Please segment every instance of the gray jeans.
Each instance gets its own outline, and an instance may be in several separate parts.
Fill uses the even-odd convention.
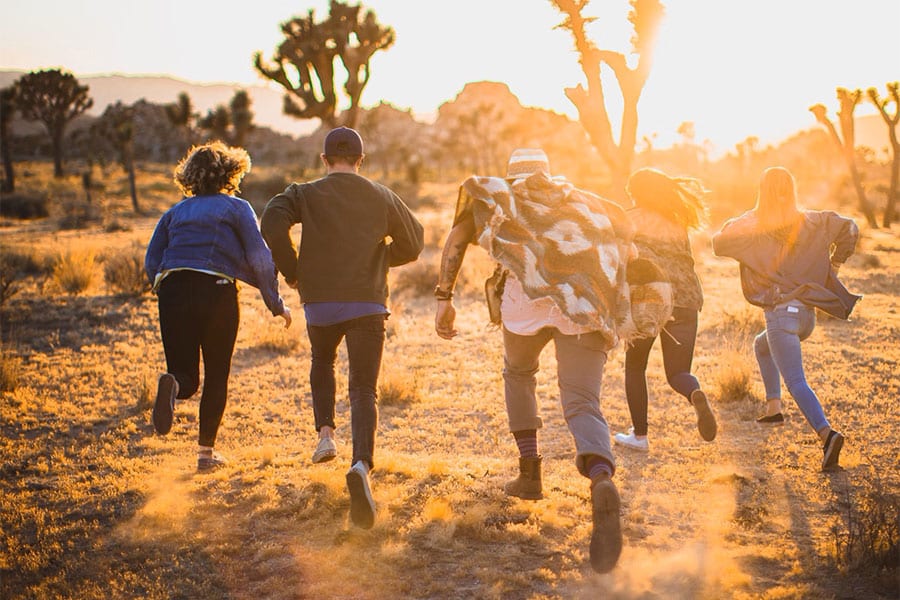
[[[535,391],[541,351],[552,338],[556,349],[558,383],[563,414],[575,442],[576,450],[576,466],[581,474],[587,476],[586,457],[597,454],[615,466],[610,444],[609,427],[600,409],[599,401],[603,370],[607,359],[606,344],[602,334],[594,332],[580,335],[564,335],[555,328],[547,327],[532,335],[522,336],[503,329],[505,354],[504,365],[505,397],[510,430],[514,432],[542,428]]]

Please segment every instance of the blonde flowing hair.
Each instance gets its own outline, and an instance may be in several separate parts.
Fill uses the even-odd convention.
[[[654,168],[642,168],[631,174],[625,189],[634,201],[635,206],[654,211],[665,218],[686,228],[700,229],[708,223],[708,209],[702,198],[707,192],[699,180],[686,177],[672,177]]]
[[[243,148],[230,147],[218,140],[209,143],[192,147],[174,169],[174,181],[185,196],[214,195],[219,193],[232,194],[238,192],[241,180],[251,169],[250,155]]]
[[[770,167],[763,172],[760,180],[755,211],[759,223],[762,230],[767,231],[779,229],[791,225],[796,225],[802,214],[797,205],[796,183],[792,174],[785,167]]]

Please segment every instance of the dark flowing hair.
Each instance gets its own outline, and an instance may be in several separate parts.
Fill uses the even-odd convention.
[[[192,147],[174,169],[174,181],[185,196],[213,195],[220,193],[232,194],[238,192],[241,180],[251,169],[250,155],[242,148],[230,147],[218,140],[209,143]]]
[[[632,173],[625,188],[636,206],[656,212],[665,218],[686,228],[700,229],[708,223],[708,209],[702,197],[708,192],[697,179],[685,177],[672,177],[655,168],[642,168]]]

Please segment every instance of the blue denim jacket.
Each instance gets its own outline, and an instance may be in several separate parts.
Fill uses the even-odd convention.
[[[266,306],[276,316],[284,312],[284,303],[278,292],[277,274],[271,254],[260,233],[255,214],[248,201],[224,194],[187,197],[164,213],[157,225],[147,248],[145,259],[145,271],[152,284],[158,274],[171,269],[184,268],[216,272],[241,280],[260,290]]]

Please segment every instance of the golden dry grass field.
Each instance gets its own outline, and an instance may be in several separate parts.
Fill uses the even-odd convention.
[[[740,295],[736,264],[711,256],[707,235],[696,238],[696,255],[706,295],[694,365],[719,419],[719,435],[712,444],[700,441],[690,407],[667,388],[658,349],[650,356],[650,453],[636,454],[616,448],[625,545],[618,567],[610,575],[594,575],[586,560],[590,533],[588,485],[574,469],[572,443],[558,406],[553,351],[544,351],[538,389],[546,427],[540,432],[546,499],[532,503],[504,496],[501,484],[515,474],[517,452],[506,425],[502,394],[500,334],[489,328],[479,289],[491,267],[479,249],[471,249],[457,301],[461,334],[452,343],[434,335],[432,287],[454,197],[452,185],[430,189],[437,202],[419,211],[429,244],[420,262],[393,272],[393,301],[383,365],[373,493],[378,506],[377,525],[367,532],[350,526],[344,476],[349,464],[349,419],[344,352],[339,355],[338,460],[320,465],[310,464],[315,442],[308,377],[309,349],[297,296],[283,285],[296,321],[287,333],[265,310],[256,289],[241,289],[241,324],[218,448],[231,462],[213,473],[195,473],[198,398],[179,402],[171,434],[156,436],[149,419],[156,379],[165,367],[154,296],[118,296],[103,279],[104,261],[118,251],[141,252],[171,191],[160,183],[152,215],[105,218],[81,230],[60,230],[49,221],[6,221],[0,232],[3,251],[31,255],[36,265],[68,251],[71,260],[93,254],[94,281],[80,294],[67,294],[50,268],[27,276],[2,308],[4,390],[0,396],[0,598],[420,599],[525,598],[719,599],[724,598],[898,598],[897,497],[900,486],[900,242],[896,230],[865,231],[858,254],[841,271],[847,286],[865,296],[849,322],[823,318],[804,348],[807,373],[833,424],[847,436],[838,473],[822,473],[820,444],[787,394],[784,426],[758,426],[763,394],[750,344],[763,319]],[[630,426],[623,388],[623,350],[610,355],[603,384],[602,407],[614,433]]]

